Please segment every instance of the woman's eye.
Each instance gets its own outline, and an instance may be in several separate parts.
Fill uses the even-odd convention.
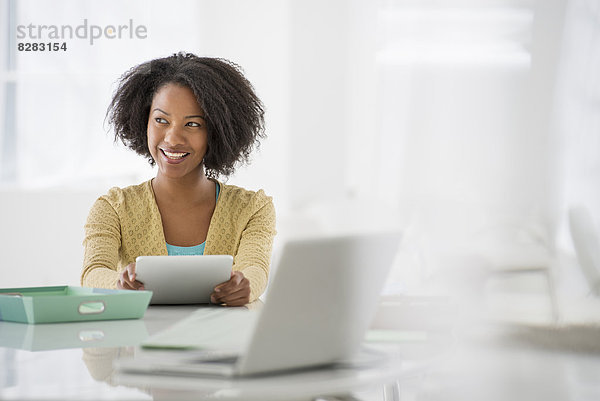
[[[201,127],[201,124],[200,124],[196,122],[189,122],[185,125],[193,127]]]
[[[160,124],[164,124],[168,122],[163,118],[158,117],[160,118],[155,118],[155,121]]]

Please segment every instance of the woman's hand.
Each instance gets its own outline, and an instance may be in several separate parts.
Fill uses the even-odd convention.
[[[136,290],[144,290],[144,284],[136,280],[135,267],[136,266],[135,262],[131,262],[126,268],[122,270],[119,276],[117,283],[117,289]]]
[[[211,295],[211,302],[217,304],[225,304],[228,306],[242,306],[249,303],[250,295],[250,284],[248,279],[244,277],[243,273],[239,271],[235,271],[231,273],[231,278],[227,281],[216,286],[213,293]]]

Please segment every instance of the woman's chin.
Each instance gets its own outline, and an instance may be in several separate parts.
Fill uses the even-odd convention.
[[[166,165],[168,166],[159,165],[158,174],[156,174],[165,178],[176,180],[181,179],[197,179],[204,176],[204,170],[201,165],[195,168],[191,170],[186,168],[181,168],[184,166],[178,165]]]

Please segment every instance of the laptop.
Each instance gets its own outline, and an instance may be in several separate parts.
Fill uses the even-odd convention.
[[[189,375],[212,375],[228,377],[246,376],[331,365],[339,361],[350,359],[358,351],[377,308],[380,294],[397,251],[400,239],[400,233],[383,233],[327,238],[295,240],[286,242],[283,247],[265,304],[250,328],[250,333],[241,351],[236,355],[209,350],[213,358],[202,352],[187,351],[165,352],[145,352],[145,358],[135,358],[116,361],[117,370],[124,373],[143,373]]]

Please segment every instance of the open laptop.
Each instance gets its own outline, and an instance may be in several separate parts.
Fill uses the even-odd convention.
[[[376,310],[380,294],[398,248],[400,237],[399,233],[384,233],[330,238],[295,240],[285,243],[265,304],[253,325],[244,349],[238,356],[219,355],[218,349],[214,359],[185,351],[169,352],[168,357],[160,351],[155,358],[121,360],[116,362],[116,367],[120,372],[131,373],[236,376],[245,376],[328,365],[352,357],[359,348]]]

